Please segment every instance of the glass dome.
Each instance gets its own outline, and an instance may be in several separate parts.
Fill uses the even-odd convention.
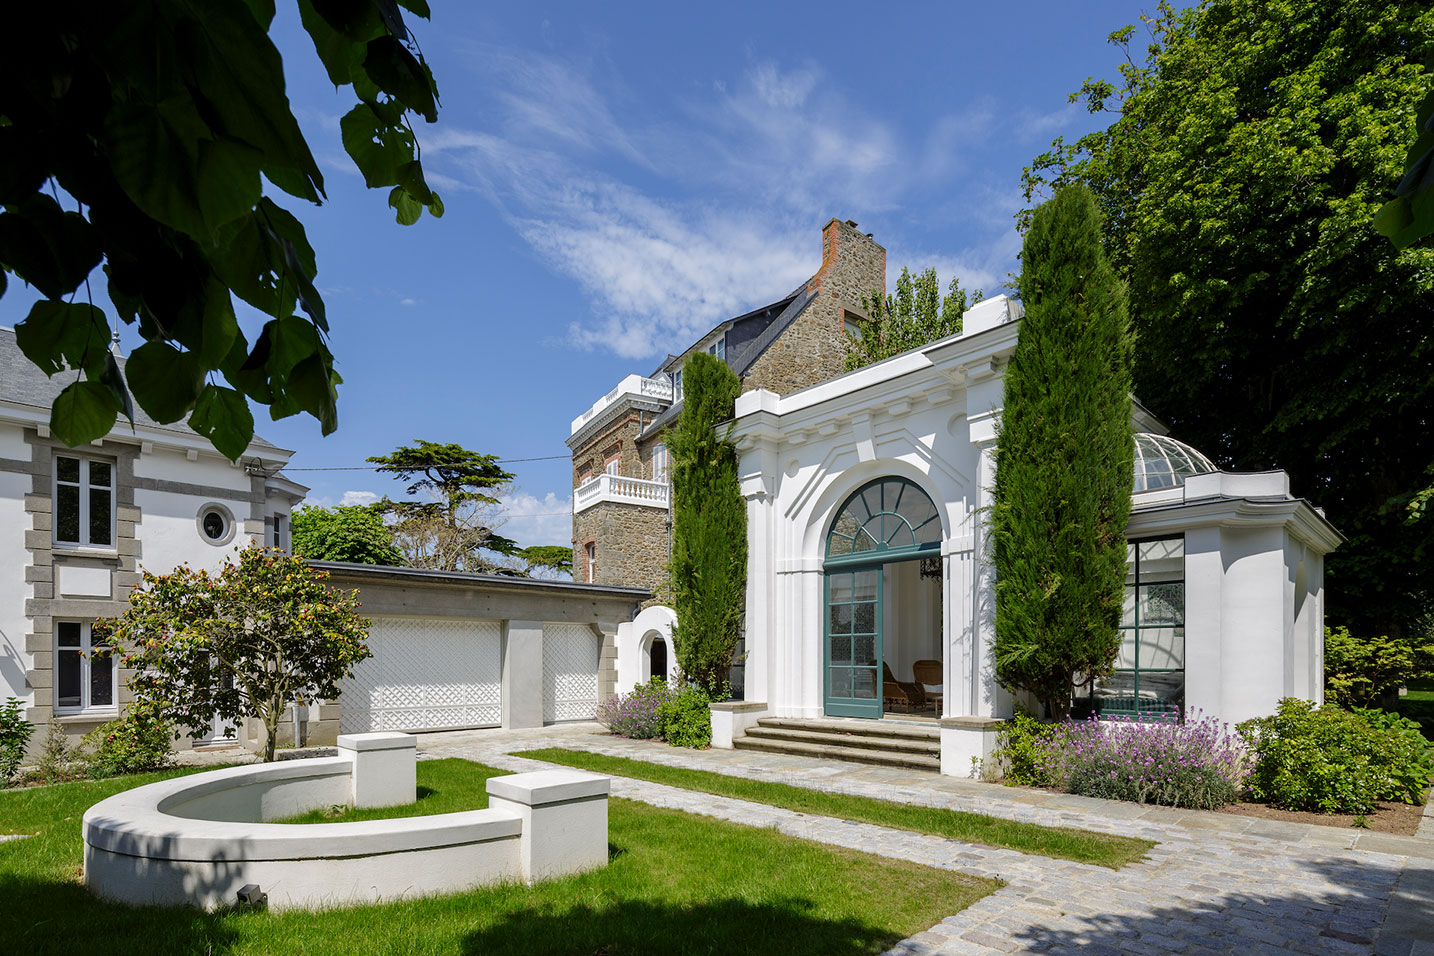
[[[1136,432],[1135,437],[1133,492],[1141,492],[1183,485],[1187,477],[1218,471],[1216,467],[1205,455],[1188,445],[1167,436],[1151,433]]]

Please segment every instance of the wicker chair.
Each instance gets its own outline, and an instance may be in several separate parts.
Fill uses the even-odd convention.
[[[913,662],[913,675],[916,682],[923,688],[925,700],[932,703],[937,711],[940,712],[943,695],[943,670],[941,660],[926,659]]]
[[[926,696],[921,684],[913,682],[898,681],[887,664],[883,661],[883,705],[893,709],[898,705],[903,706],[906,712],[911,713],[914,706],[917,711],[925,710]]]

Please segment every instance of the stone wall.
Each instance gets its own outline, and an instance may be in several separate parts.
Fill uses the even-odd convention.
[[[581,484],[580,477],[585,470],[590,471],[590,477],[595,477],[605,471],[607,459],[615,452],[619,455],[620,462],[618,474],[627,477],[645,477],[636,439],[642,427],[652,419],[653,413],[633,411],[617,420],[574,451],[573,458],[573,485],[575,489]]]
[[[821,268],[807,285],[817,295],[798,318],[767,348],[743,377],[743,391],[767,389],[784,396],[841,374],[845,352],[845,320],[847,311],[865,316],[860,299],[876,290],[884,295],[886,250],[869,236],[858,231],[855,223],[830,220],[823,230],[823,259]]]
[[[647,588],[660,598],[664,588],[669,550],[668,510],[613,502],[602,502],[574,516],[575,542],[574,580],[581,582],[614,586]],[[590,541],[596,543],[594,580],[588,581],[584,547]]]

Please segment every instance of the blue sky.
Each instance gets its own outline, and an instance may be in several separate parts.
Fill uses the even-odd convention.
[[[328,438],[304,415],[272,423],[260,410],[257,430],[271,442],[297,450],[295,468],[353,466],[415,438],[457,443],[510,460],[564,455],[570,421],[629,372],[646,372],[716,322],[779,298],[814,271],[820,260],[820,226],[831,217],[855,220],[887,248],[889,280],[904,264],[994,292],[1016,266],[1020,170],[1058,134],[1078,135],[1101,124],[1065,99],[1090,74],[1114,78],[1118,54],[1105,37],[1149,8],[1132,2],[966,4],[774,3],[435,4],[433,21],[411,24],[441,88],[440,122],[418,126],[424,165],[447,205],[444,219],[396,226],[380,191],[367,191],[339,143],[338,120],[352,100],[328,84],[292,9],[282,11],[274,33],[284,55],[291,100],[325,172],[329,202],[319,209],[280,199],[304,221],[315,249],[341,374],[340,429]],[[503,533],[524,543],[569,543],[570,466],[559,460],[511,463],[518,480]],[[367,471],[293,471],[320,504],[402,493],[398,483]],[[32,300],[14,283],[0,306],[0,325],[21,320]]]

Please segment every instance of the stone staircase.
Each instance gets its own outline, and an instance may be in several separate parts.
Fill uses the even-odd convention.
[[[934,721],[870,720],[842,718],[800,719],[767,717],[759,719],[758,724],[733,740],[734,749],[798,755],[936,772],[940,770],[940,732]]]

